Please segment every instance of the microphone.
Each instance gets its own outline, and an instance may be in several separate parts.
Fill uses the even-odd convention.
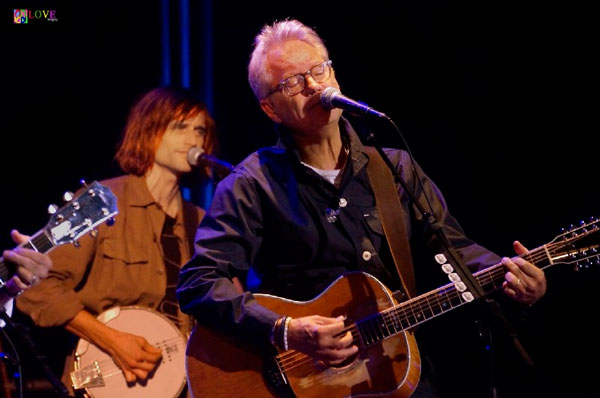
[[[223,176],[227,175],[233,170],[234,166],[229,163],[212,156],[205,153],[203,149],[198,147],[193,147],[188,151],[187,158],[188,162],[191,166],[196,167],[204,166],[213,168],[218,173]]]
[[[360,116],[373,115],[382,118],[389,119],[389,117],[383,113],[375,110],[366,104],[364,103],[353,100],[345,96],[337,89],[333,87],[327,87],[320,93],[320,103],[326,110],[330,110],[334,108],[339,108]]]

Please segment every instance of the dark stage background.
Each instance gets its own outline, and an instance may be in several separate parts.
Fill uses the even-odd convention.
[[[47,223],[46,205],[59,202],[64,190],[77,190],[79,178],[91,181],[120,174],[112,158],[129,108],[139,95],[165,81],[164,60],[170,61],[172,84],[183,80],[179,30],[185,14],[190,21],[190,87],[209,102],[220,133],[221,158],[235,164],[252,151],[275,141],[270,120],[261,112],[247,82],[246,68],[253,37],[264,23],[292,16],[315,28],[324,39],[344,93],[388,114],[399,126],[421,166],[443,190],[451,210],[470,237],[502,255],[511,255],[514,238],[533,248],[552,240],[561,228],[599,214],[596,165],[597,145],[591,116],[596,68],[592,67],[591,11],[577,7],[471,1],[371,1],[353,5],[349,2],[266,2],[190,1],[187,14],[181,12],[181,2],[173,2],[169,7],[170,54],[166,57],[161,42],[161,22],[165,13],[160,2],[139,0],[116,2],[3,2],[0,41],[2,46],[0,123],[2,146],[0,190],[2,194],[1,247],[11,247],[9,232],[13,227],[31,235]],[[496,382],[501,396],[599,396],[594,381],[596,365],[585,365],[600,354],[592,323],[597,312],[593,292],[600,280],[598,269],[575,273],[566,265],[548,269],[548,295],[531,309],[529,321],[521,325],[522,342],[536,364],[532,367],[525,366],[501,332],[494,337]],[[468,380],[483,384],[489,373],[472,360],[481,354],[481,344],[473,327],[473,310],[461,310],[428,326],[438,332],[449,371],[440,375],[444,383],[458,390]],[[13,27],[11,16],[14,7],[59,9],[59,23]],[[43,379],[38,365],[21,346],[25,383]],[[33,331],[42,349],[55,345],[47,331]],[[404,147],[391,129],[379,139],[388,146]]]

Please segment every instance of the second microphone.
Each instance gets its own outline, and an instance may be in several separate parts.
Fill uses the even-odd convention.
[[[213,168],[216,172],[222,176],[228,175],[232,171],[234,167],[233,165],[225,161],[219,159],[213,156],[206,154],[202,148],[197,147],[193,147],[188,151],[187,158],[188,162],[191,166],[196,167],[208,167]]]

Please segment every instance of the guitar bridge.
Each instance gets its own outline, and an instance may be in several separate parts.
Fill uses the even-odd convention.
[[[83,368],[76,371],[71,372],[70,377],[71,377],[72,385],[75,390],[80,389],[92,387],[101,387],[105,386],[101,371],[99,367],[98,361],[94,361]]]

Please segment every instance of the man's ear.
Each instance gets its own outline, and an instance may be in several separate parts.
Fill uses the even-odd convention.
[[[271,101],[265,98],[265,99],[260,100],[259,104],[261,108],[265,113],[273,122],[277,123],[281,123],[281,119],[278,115]]]

